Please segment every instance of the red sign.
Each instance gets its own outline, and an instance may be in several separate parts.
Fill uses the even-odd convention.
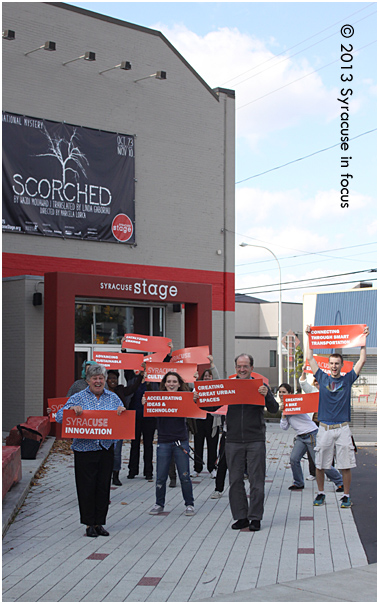
[[[263,395],[258,392],[258,388],[263,385],[263,380],[259,379],[249,380],[251,379],[227,379],[225,380],[213,380],[199,381],[195,382],[195,389],[199,396],[197,403],[200,407],[204,406],[209,407],[221,405],[246,404],[251,404],[265,406],[265,399]]]
[[[366,337],[363,333],[366,324],[360,324],[358,325],[328,326],[315,326],[311,327],[311,332],[309,338],[309,345],[311,349],[330,348],[341,348],[365,346],[366,341]]]
[[[312,356],[316,362],[321,370],[330,375],[330,371],[328,357],[321,356],[317,355]],[[344,360],[342,368],[341,375],[346,375],[346,373],[352,370],[354,365],[353,361],[348,361]],[[313,373],[309,365],[308,361],[306,361],[305,373]]]
[[[265,385],[269,386],[269,380],[264,376],[260,374],[255,372],[251,372],[251,377],[253,377],[255,379],[262,379]],[[233,374],[229,376],[229,379],[233,379],[237,377],[237,374]]]
[[[50,422],[56,422],[56,415],[57,411],[65,405],[68,400],[68,397],[61,397],[57,398],[52,398],[48,399],[48,406],[51,410],[51,412],[49,416]]]
[[[133,231],[133,224],[130,218],[125,214],[120,213],[113,220],[111,229],[113,234],[116,239],[122,242],[126,242],[132,237]]]
[[[186,383],[193,383],[195,379],[194,375],[197,370],[197,365],[192,364],[170,363],[146,363],[146,373],[147,371],[146,381],[155,382],[160,382],[167,373],[172,371],[178,373]]]
[[[141,366],[144,359],[143,354],[123,353],[110,352],[98,351],[93,352],[93,360],[97,363],[104,366],[107,369],[142,370]]]
[[[144,362],[157,363],[162,363],[166,355],[166,352],[156,352],[158,353],[153,353],[143,358]]]
[[[208,346],[199,346],[197,347],[193,347],[175,350],[172,354],[172,362],[183,363],[190,363],[194,364],[199,365],[209,364],[209,359],[207,358],[210,353]]]
[[[167,355],[170,350],[169,344],[171,341],[171,339],[162,337],[154,336],[148,336],[136,334],[125,334],[124,338],[125,338],[122,342],[122,348],[125,348],[135,350],[151,352],[165,352]]]
[[[198,406],[194,402],[192,392],[175,391],[177,392],[161,391],[163,392],[145,392],[146,402],[144,406],[144,417],[187,417],[192,418],[205,419],[207,415],[205,411],[200,410]]]
[[[313,413],[318,411],[319,397],[318,391],[313,393],[303,394],[289,394],[283,396],[284,406],[283,412],[287,415],[292,415],[306,413]]]
[[[62,434],[62,438],[73,438],[111,440],[134,439],[135,435],[135,410],[125,411],[118,415],[116,410],[84,410],[80,416],[76,416],[74,409],[67,409],[63,411]]]

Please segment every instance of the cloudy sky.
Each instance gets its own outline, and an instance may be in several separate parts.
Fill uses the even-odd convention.
[[[270,252],[254,247],[239,247],[241,242],[268,247],[279,259],[282,275],[283,300],[301,302],[304,293],[351,288],[359,281],[370,279],[376,288],[376,274],[366,272],[376,267],[376,71],[376,2],[74,2],[70,3],[90,10],[161,31],[210,86],[229,88],[236,91],[236,290],[269,300],[278,299],[279,270]],[[348,106],[349,150],[340,149],[342,107]],[[341,207],[341,182],[343,174],[349,174],[347,186],[349,207]],[[349,169],[341,168],[341,156],[349,157]],[[353,27],[342,30],[350,37],[343,37],[341,29],[345,24]]]

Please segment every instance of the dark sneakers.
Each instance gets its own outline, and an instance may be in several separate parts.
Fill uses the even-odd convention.
[[[288,488],[288,490],[293,491],[303,490],[304,488],[304,484],[303,486],[299,486],[294,484],[292,485]]]
[[[234,530],[240,530],[249,527],[249,522],[247,518],[243,519],[241,519],[236,521],[231,527]]]
[[[249,524],[249,530],[252,531],[259,531],[261,527],[261,524],[259,520],[251,520]]]
[[[325,504],[325,494],[318,494],[315,499],[313,503],[314,506],[321,506]]]

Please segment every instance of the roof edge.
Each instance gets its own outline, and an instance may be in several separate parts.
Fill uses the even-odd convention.
[[[70,11],[117,25],[160,37],[165,44],[170,48],[200,82],[217,101],[219,101],[219,96],[216,91],[226,92],[227,89],[218,88],[212,89],[169,41],[160,31],[151,29],[105,15],[65,3],[61,2],[43,2],[45,4]]]

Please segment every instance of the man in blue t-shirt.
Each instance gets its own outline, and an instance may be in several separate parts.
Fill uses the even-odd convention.
[[[329,356],[330,376],[322,371],[313,357],[313,350],[307,345],[307,358],[315,378],[319,384],[319,406],[318,410],[319,430],[317,435],[315,451],[316,478],[318,489],[318,493],[314,501],[315,507],[325,504],[324,481],[324,470],[331,468],[335,451],[336,453],[336,465],[342,474],[344,491],[341,501],[341,508],[349,508],[352,504],[350,499],[351,469],[356,466],[354,448],[349,427],[351,398],[351,387],[358,376],[366,360],[366,346],[362,346],[359,359],[352,370],[342,377],[343,356],[335,352]],[[363,333],[367,338],[370,329],[366,326]],[[309,338],[311,326],[307,325],[306,332]]]

